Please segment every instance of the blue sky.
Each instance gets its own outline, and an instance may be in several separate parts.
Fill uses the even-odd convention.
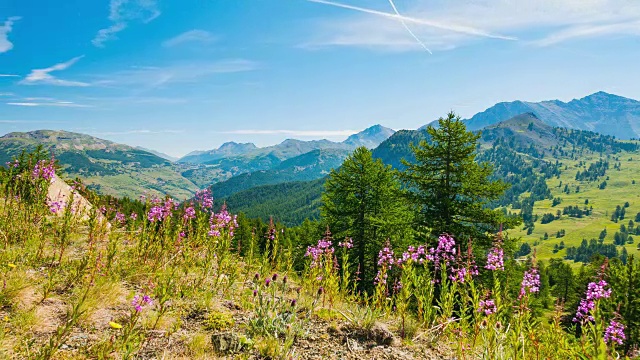
[[[344,0],[338,2],[319,0],[71,0],[56,2],[37,0],[3,0],[0,4],[0,132],[57,129],[81,132],[132,145],[139,145],[179,156],[196,149],[209,149],[231,140],[267,145],[289,138],[342,140],[351,133],[377,123],[396,129],[419,127],[452,110],[467,118],[499,101],[560,99],[566,101],[601,90],[640,100],[640,1],[632,0]]]

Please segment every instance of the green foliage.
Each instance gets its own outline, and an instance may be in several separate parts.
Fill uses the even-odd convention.
[[[446,118],[440,118],[438,128],[431,127],[427,128],[431,142],[424,140],[413,149],[416,159],[414,163],[405,162],[407,169],[402,175],[407,191],[407,196],[416,209],[415,221],[419,229],[435,236],[443,232],[452,234],[461,238],[471,238],[482,241],[486,244],[490,241],[489,232],[495,232],[502,226],[508,228],[518,223],[517,219],[505,217],[501,212],[489,209],[485,205],[490,201],[497,199],[509,186],[501,181],[493,181],[489,179],[492,173],[491,167],[487,163],[479,164],[475,162],[478,135],[468,131],[462,121],[453,113],[449,113]]]
[[[325,191],[322,198],[323,202],[321,211],[323,221],[327,223],[336,239],[352,238],[355,252],[353,268],[359,270],[362,284],[370,283],[375,275],[376,257],[386,239],[390,240],[394,245],[410,239],[411,234],[407,232],[408,226],[411,222],[409,209],[400,194],[400,186],[390,167],[383,165],[382,161],[373,159],[370,150],[361,147],[348,157],[340,168],[331,172],[325,184]]]

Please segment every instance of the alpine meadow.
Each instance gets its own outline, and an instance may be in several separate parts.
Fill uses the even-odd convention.
[[[303,359],[480,359],[519,360],[588,359],[640,359],[640,100],[639,46],[640,3],[633,1],[516,0],[260,1],[99,0],[52,5],[26,0],[0,6],[0,359]]]

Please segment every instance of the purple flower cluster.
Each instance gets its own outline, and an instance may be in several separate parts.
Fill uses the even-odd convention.
[[[52,158],[50,161],[42,160],[38,161],[34,167],[32,173],[32,177],[35,179],[41,178],[50,181],[54,178],[55,174],[54,162]]]
[[[576,315],[573,319],[574,322],[583,321],[594,321],[593,316],[589,313],[594,309],[596,305],[596,301],[602,299],[611,297],[611,289],[605,289],[609,285],[605,280],[601,280],[598,282],[593,282],[589,283],[587,289],[585,298],[581,300],[577,310]]]
[[[19,160],[15,159],[16,160],[6,162],[6,166],[9,167],[18,168],[20,164]]]
[[[197,202],[205,209],[209,209],[213,207],[213,198],[212,193],[210,189],[203,189],[205,190],[197,191],[195,197]]]
[[[196,213],[194,208],[190,206],[186,208],[183,217],[185,221],[187,221],[195,218]]]
[[[605,343],[610,343],[614,342],[620,345],[622,345],[626,337],[624,332],[625,328],[623,324],[618,322],[614,320],[611,320],[609,325],[606,329],[604,335],[604,339]]]
[[[427,255],[426,248],[423,244],[417,247],[411,246],[408,247],[407,251],[403,253],[401,257],[395,260],[396,264],[400,265],[410,260],[419,264],[423,264],[426,259]]]
[[[50,212],[54,214],[58,214],[65,206],[65,202],[63,201],[48,201],[47,206],[48,204]]]
[[[484,312],[486,316],[493,314],[497,311],[497,308],[494,300],[492,299],[488,299],[486,300],[480,300],[479,305],[478,312]]]
[[[332,246],[332,241],[328,238],[324,238],[319,240],[316,246],[308,246],[304,257],[311,257],[311,263],[310,265],[312,268],[318,266],[320,263],[320,259],[323,254],[333,255],[334,249]]]
[[[218,237],[222,235],[221,230],[228,228],[229,236],[234,237],[234,230],[238,227],[236,215],[232,216],[227,210],[225,205],[224,205],[219,213],[212,213],[209,221],[210,225],[210,229],[207,235],[214,237]]]
[[[121,224],[126,222],[126,218],[124,214],[119,212],[116,212],[116,214],[114,218],[117,223],[121,223]]]
[[[144,307],[152,305],[153,301],[150,296],[146,295],[142,296],[138,294],[134,296],[134,297],[131,304],[132,304],[137,313],[142,311]]]
[[[340,247],[342,247],[346,249],[350,249],[353,248],[353,240],[350,238],[346,238],[344,242],[339,242],[338,245]]]
[[[525,293],[530,293],[530,294],[539,292],[540,282],[540,277],[538,272],[536,268],[532,266],[532,268],[526,271],[523,278],[519,295],[519,300],[527,294]]]
[[[391,267],[394,263],[395,262],[394,255],[393,251],[389,245],[387,245],[382,249],[380,251],[378,257],[378,266],[380,266]]]
[[[152,203],[157,205],[151,208],[147,216],[150,222],[163,221],[166,219],[171,217],[174,210],[178,209],[179,203],[170,198],[167,198],[162,206],[160,199],[153,199]]]
[[[427,257],[428,260],[434,262],[436,269],[439,269],[442,263],[448,266],[455,258],[456,251],[454,238],[449,235],[445,234],[440,236],[438,240],[438,244],[436,248],[430,248]]]
[[[499,270],[504,271],[504,252],[502,248],[498,247],[494,247],[489,251],[487,258],[487,264],[484,268],[493,271]]]

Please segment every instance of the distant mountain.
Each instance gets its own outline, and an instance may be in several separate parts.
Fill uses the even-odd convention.
[[[594,132],[553,127],[545,123],[532,113],[524,113],[507,120],[482,128],[477,161],[490,163],[494,168],[494,177],[512,185],[502,198],[495,201],[492,206],[509,206],[520,202],[522,194],[531,194],[535,201],[547,199],[550,193],[546,182],[562,171],[562,161],[602,154],[614,154],[624,151],[633,152],[638,150],[638,142],[625,142],[616,140],[613,136],[599,134]],[[235,193],[227,198],[229,206],[233,211],[241,211],[266,220],[271,216],[289,224],[299,224],[304,218],[301,214],[307,213],[311,217],[318,217],[322,190],[324,179],[302,182],[291,182],[255,187]],[[395,168],[400,169],[404,167],[401,160],[414,161],[411,144],[417,145],[422,140],[429,140],[428,132],[424,130],[399,130],[372,151],[374,157]]]
[[[640,137],[640,101],[602,92],[598,92],[580,99],[576,99],[566,103],[558,100],[535,102],[516,101],[499,103],[465,121],[469,130],[477,130],[524,113],[532,113],[546,124],[556,127],[564,127],[572,129],[586,130],[614,136],[620,139],[627,139]]]
[[[356,134],[350,136],[342,143],[350,145],[354,147],[364,146],[370,149],[372,149],[376,147],[385,140],[395,133],[394,129],[387,128],[381,125],[374,125]]]
[[[178,160],[179,162],[186,163],[203,163],[219,159],[226,157],[230,157],[242,155],[257,149],[257,147],[252,143],[246,143],[226,142],[217,149],[206,151],[195,151],[188,154]]]
[[[235,176],[259,171],[276,170],[282,170],[279,166],[283,161],[317,150],[332,150],[336,153],[344,154],[353,150],[359,146],[375,147],[394,132],[393,130],[376,125],[351,136],[343,142],[334,142],[327,140],[317,140],[305,141],[293,139],[288,139],[276,145],[260,148],[252,144],[244,144],[228,143],[216,150],[188,155],[179,160],[180,163],[192,164],[192,167],[183,171],[182,175],[200,186],[204,186],[226,180]],[[222,148],[238,150],[238,145],[244,145],[241,149],[242,153],[232,152],[227,152],[221,151]],[[263,180],[268,175],[262,175]]]
[[[148,152],[164,159],[174,162],[178,160],[178,158],[169,155],[155,150],[149,149],[139,146],[136,147],[136,149]]]
[[[147,190],[152,190],[159,194],[169,194],[177,198],[188,198],[198,187],[183,177],[177,172],[169,161],[147,151],[82,134],[63,131],[40,130],[29,132],[14,132],[0,137],[0,165],[19,155],[23,150],[30,151],[35,149],[39,145],[52,153],[62,166],[65,173],[68,177],[79,177],[85,181],[88,186],[99,192],[119,196],[137,197]]]
[[[314,180],[326,176],[332,169],[340,167],[345,158],[349,155],[350,150],[338,149],[325,149],[321,150],[314,150],[296,157],[285,160],[272,169],[241,174],[233,177],[225,181],[219,182],[210,187],[215,197],[225,197],[244,190],[252,188],[257,186],[277,184],[286,182]]]

